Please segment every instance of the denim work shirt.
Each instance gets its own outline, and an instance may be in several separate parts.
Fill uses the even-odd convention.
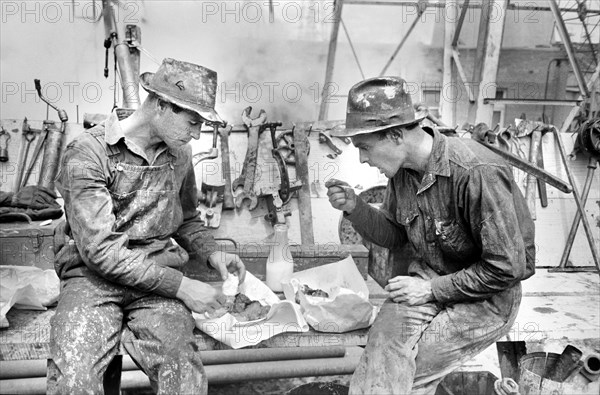
[[[58,188],[65,201],[66,222],[55,231],[56,271],[61,279],[82,276],[91,271],[112,282],[174,298],[182,280],[182,274],[178,269],[189,260],[188,252],[200,255],[202,260],[217,249],[214,240],[207,232],[197,210],[197,190],[190,144],[174,150],[164,145],[158,149],[154,158],[147,158],[143,150],[126,138],[114,112],[104,123],[85,132],[70,143],[65,151],[59,176]]]
[[[472,300],[486,299],[533,275],[535,270],[534,226],[525,200],[514,180],[511,169],[504,160],[476,141],[454,137],[449,138],[429,128],[423,129],[433,137],[433,146],[427,169],[422,178],[412,169],[400,169],[388,182],[384,201],[379,210],[358,199],[357,205],[351,214],[345,214],[359,234],[367,240],[394,250],[409,241],[423,264],[438,275],[430,281],[435,300],[443,304]],[[409,275],[416,271],[409,268]]]

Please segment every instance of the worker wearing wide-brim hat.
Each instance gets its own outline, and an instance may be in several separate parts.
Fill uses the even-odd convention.
[[[148,376],[154,389],[161,393],[207,393],[207,381],[193,334],[195,324],[191,312],[201,313],[217,307],[219,294],[211,285],[183,276],[181,270],[192,254],[218,271],[224,280],[232,273],[243,281],[245,274],[244,264],[237,255],[218,252],[216,243],[205,227],[197,211],[197,192],[190,141],[199,138],[202,124],[223,122],[215,110],[217,74],[208,68],[174,59],[165,59],[156,73],[143,73],[140,83],[150,94],[128,118],[118,120],[116,113],[111,114],[104,123],[86,131],[74,139],[64,152],[58,187],[65,202],[66,221],[58,227],[55,235],[56,269],[63,285],[51,332],[51,358],[57,374],[49,393],[103,393],[103,372],[122,346]]]
[[[395,251],[408,243],[413,247],[416,258],[403,262],[405,275],[389,278],[385,289],[389,294],[369,332],[369,339],[359,364],[351,380],[350,394],[382,394],[435,393],[437,385],[444,376],[508,333],[516,317],[521,298],[521,281],[533,275],[535,257],[534,226],[525,201],[507,164],[484,146],[472,140],[445,136],[421,123],[425,114],[415,114],[404,80],[397,77],[380,77],[359,82],[350,89],[345,124],[333,131],[331,135],[350,137],[359,151],[359,161],[377,169],[388,178],[385,198],[379,210],[364,202],[345,181],[329,180],[326,184],[331,205],[340,210],[364,239]]]

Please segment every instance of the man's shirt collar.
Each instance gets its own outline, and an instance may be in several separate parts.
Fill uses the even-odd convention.
[[[427,166],[427,173],[441,176],[450,177],[450,168],[448,155],[447,138],[436,130],[428,127],[422,127],[429,134],[433,136],[433,141],[431,154]]]
[[[116,112],[112,112],[104,122],[105,128],[105,139],[106,143],[112,146],[116,145],[122,138],[126,146],[130,151],[150,162],[143,150],[125,136],[123,129],[122,129]],[[176,158],[177,156],[175,151],[163,144],[163,146],[159,150],[160,152],[155,155],[155,160],[159,155],[159,154],[166,150],[172,156]]]

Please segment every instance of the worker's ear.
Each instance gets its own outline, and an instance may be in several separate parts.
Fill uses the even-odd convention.
[[[160,113],[164,113],[165,111],[169,109],[170,104],[167,102],[159,98],[157,98],[156,103],[156,110],[160,112]]]
[[[404,137],[404,133],[402,129],[397,127],[389,130],[388,130],[387,134],[387,138],[393,142],[397,144],[403,141]]]

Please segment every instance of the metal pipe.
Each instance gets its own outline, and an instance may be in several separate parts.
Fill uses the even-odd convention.
[[[257,380],[283,378],[319,376],[352,374],[358,364],[360,357],[360,351],[356,350],[343,358],[326,358],[245,363],[210,365],[204,367],[209,384],[221,384]],[[0,380],[0,394],[44,394],[46,390],[46,376],[4,380]],[[150,388],[149,378],[141,370],[124,371],[121,376],[121,389],[125,390],[145,388]],[[361,351],[360,347],[355,347]]]
[[[38,186],[54,190],[55,180],[58,172],[59,160],[66,131],[66,125],[68,121],[68,116],[65,110],[58,108],[47,100],[42,94],[41,89],[41,83],[39,79],[34,79],[35,88],[40,98],[56,111],[58,112],[58,116],[61,121],[61,126],[59,131],[49,128],[47,132],[45,145],[40,174],[38,181]]]
[[[111,39],[114,50],[114,55],[117,61],[122,86],[123,96],[123,107],[128,108],[137,109],[140,105],[138,76],[135,74],[133,65],[130,58],[129,46],[124,41],[125,34],[119,28],[117,24],[112,6],[112,0],[103,0],[103,13],[106,36]]]
[[[544,95],[543,99],[547,101],[548,88],[549,82],[549,78],[550,66],[551,66],[553,62],[557,62],[557,66],[558,68],[560,64],[559,61],[566,60],[563,58],[552,58],[548,63],[546,75],[545,86]],[[550,123],[546,117],[545,113],[546,107],[545,103],[542,107],[542,122],[546,123]]]
[[[583,204],[580,197],[573,175],[567,161],[567,154],[559,132],[556,127],[552,127],[553,132],[557,143],[568,178],[572,188],[573,195],[578,211],[583,214],[581,216],[585,232],[589,243],[595,266],[600,270],[600,265],[597,254],[593,234],[588,219],[584,214],[585,213]]]
[[[308,359],[304,360],[276,361],[206,366],[205,371],[210,385],[240,382],[245,382],[251,380],[259,380],[285,378],[352,374],[358,364],[360,356],[356,355],[342,358]],[[123,372],[121,383],[122,389],[150,388],[149,379],[142,371]]]
[[[208,350],[200,352],[202,362],[205,366],[209,365],[242,363],[304,359],[327,358],[337,358],[344,357],[346,353],[346,346],[329,346],[327,347],[289,347],[231,350]],[[47,360],[42,359],[38,360],[0,361],[0,380],[42,376],[46,376]],[[123,355],[122,371],[127,371],[139,369],[133,361],[129,355]]]
[[[419,6],[417,14],[411,25],[406,33],[396,48],[388,61],[382,70],[379,74],[380,77],[384,76],[384,75],[391,64],[400,50],[403,46],[407,39],[410,35],[419,21],[421,17],[427,6],[427,2],[422,6],[423,7]]]
[[[333,74],[339,29],[344,2],[344,0],[336,0],[334,3],[334,22],[332,28],[328,51],[328,55],[324,83],[321,93],[321,99],[318,120],[326,120],[329,106],[329,87],[331,83]]]
[[[599,375],[600,373],[600,355],[596,354],[590,354],[585,358],[584,362],[583,367],[586,372],[591,375]]]
[[[581,217],[580,211],[577,211],[574,218],[573,223],[570,230],[559,266],[560,267],[566,267],[567,262],[571,251],[576,234],[578,230]],[[588,166],[587,164],[588,170],[581,197],[583,206],[584,208],[585,206],[593,180],[594,173],[597,166],[598,159],[590,156]]]
[[[556,21],[559,34],[564,44],[569,59],[582,96],[589,97],[589,91],[584,78],[579,67],[572,45],[569,35],[559,10],[556,0],[550,0],[549,2],[550,8]]]
[[[362,0],[361,0],[346,0],[346,4],[351,5],[360,5],[383,6],[392,6],[415,7],[419,7],[419,2],[393,1]],[[527,11],[551,11],[551,9],[547,7],[530,5],[521,5],[512,3],[507,6],[507,9],[516,11],[520,10]],[[445,5],[442,1],[437,3],[429,3],[428,6],[432,8],[444,8]],[[572,8],[560,8],[560,12],[571,13],[577,13],[579,10]],[[477,9],[484,7],[481,3],[473,3],[468,5],[468,8]],[[592,9],[586,10],[586,14],[600,14],[600,10]]]
[[[457,25],[455,29],[454,36],[452,42],[452,47],[455,48],[457,47],[459,38],[467,11],[469,3],[470,0],[464,0],[464,1],[461,7],[461,12]]]

